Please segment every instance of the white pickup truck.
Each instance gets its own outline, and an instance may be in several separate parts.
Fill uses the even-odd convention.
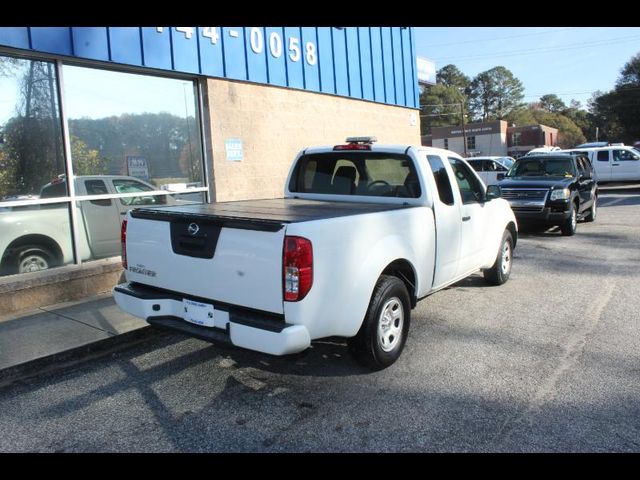
[[[73,251],[70,230],[69,206],[62,203],[0,209],[0,274],[12,274],[38,271],[73,262]],[[79,248],[82,261],[119,255],[121,251],[120,237],[121,231],[121,221],[127,210],[136,205],[163,205],[177,203],[170,196],[132,196],[115,199],[96,199],[79,202],[77,207],[79,235]],[[98,176],[75,176],[75,190],[78,195],[134,194],[155,191],[155,187],[134,177],[102,175]],[[42,200],[67,196],[66,178],[60,176],[42,188],[39,196]]]
[[[348,338],[349,351],[362,363],[374,369],[386,368],[400,356],[408,334],[411,308],[421,299],[482,269],[489,284],[502,284],[509,278],[517,235],[517,223],[508,202],[500,198],[499,186],[486,188],[472,168],[457,154],[441,149],[400,145],[374,145],[372,137],[347,138],[348,144],[308,148],[299,153],[289,173],[284,198],[226,202],[193,206],[130,210],[127,216],[122,239],[127,282],[113,288],[116,303],[124,310],[153,324],[213,342],[222,341],[275,356],[304,351],[314,339],[336,336]]]

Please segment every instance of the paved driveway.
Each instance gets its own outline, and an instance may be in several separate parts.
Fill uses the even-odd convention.
[[[422,301],[414,312],[409,340],[400,361],[390,368],[373,374],[357,366],[348,356],[343,341],[316,342],[308,352],[288,358],[274,358],[251,352],[214,346],[170,333],[112,357],[89,361],[64,372],[0,390],[0,451],[262,451],[305,452],[352,451],[471,452],[534,451],[640,452],[640,187],[603,191],[597,222],[579,224],[576,237],[563,237],[557,232],[523,232],[517,248],[511,280],[502,287],[486,287],[479,274]]]

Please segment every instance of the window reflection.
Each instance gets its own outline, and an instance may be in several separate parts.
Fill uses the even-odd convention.
[[[72,263],[74,259],[71,238],[69,207],[67,203],[52,204],[11,207],[0,207],[0,275],[7,275],[40,271]]]
[[[37,199],[43,186],[59,175],[65,173],[65,167],[55,68],[54,63],[0,56],[0,202]],[[67,191],[58,191],[55,196],[67,196]]]
[[[69,121],[73,167],[76,175],[124,175],[144,181],[152,186],[151,190],[181,191],[193,187],[203,187],[202,157],[195,85],[190,81],[155,77],[136,74],[107,71],[74,66],[64,66],[65,96]]]

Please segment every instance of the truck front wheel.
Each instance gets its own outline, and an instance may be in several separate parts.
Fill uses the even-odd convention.
[[[393,364],[399,357],[404,347],[410,326],[410,299],[405,284],[395,276],[382,275],[375,286],[367,312],[360,330],[355,337],[348,339],[348,346],[350,352],[358,362],[374,370],[381,370]]]
[[[492,267],[483,271],[485,281],[493,285],[502,285],[508,280],[511,271],[513,254],[513,238],[511,233],[507,228],[504,232],[497,257]]]
[[[577,225],[578,207],[577,203],[572,203],[571,206],[569,218],[562,224],[560,226],[561,231],[563,236],[573,236],[576,232]]]

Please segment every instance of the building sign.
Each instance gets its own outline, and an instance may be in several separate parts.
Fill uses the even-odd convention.
[[[418,106],[418,76],[415,52],[415,31],[409,27],[185,27],[148,26],[144,27],[0,27],[0,46],[22,49],[49,54],[166,70],[210,77],[219,77],[314,91],[415,108]],[[435,66],[430,77],[435,84]]]
[[[144,180],[149,180],[149,173],[148,168],[147,161],[145,157],[135,156],[126,156],[127,162],[128,175],[137,178]]]
[[[493,122],[469,124],[465,126],[465,131],[467,136],[476,135],[481,135],[498,134],[506,130],[506,122],[502,121],[495,121]],[[432,130],[433,138],[443,138],[461,136],[463,135],[463,131],[460,125],[448,127],[434,127]]]
[[[239,161],[243,160],[243,149],[242,140],[237,138],[233,138],[225,140],[225,144],[226,158],[229,161]]]
[[[435,64],[433,61],[423,57],[417,57],[417,79],[420,84],[432,85],[436,85],[436,69]]]

